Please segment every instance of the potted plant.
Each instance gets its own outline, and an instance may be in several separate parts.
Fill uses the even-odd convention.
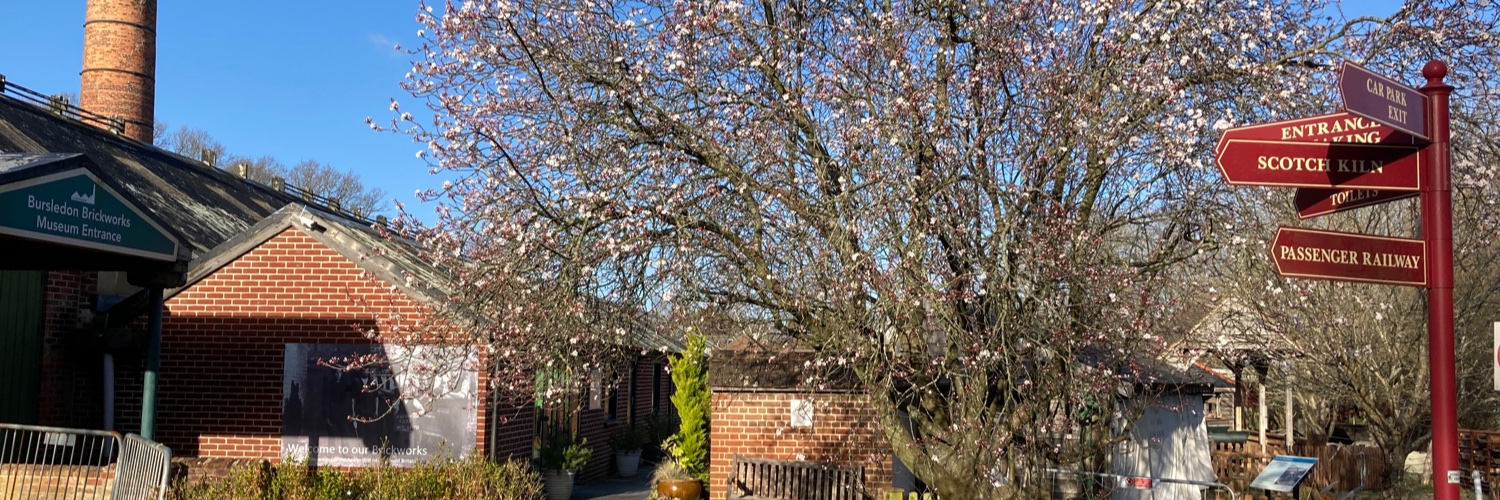
[[[632,423],[619,427],[611,437],[610,444],[614,451],[618,472],[621,477],[634,477],[638,470],[644,444],[646,439],[645,432],[634,424]]]
[[[683,354],[669,358],[672,379],[676,388],[671,400],[678,412],[679,422],[678,432],[669,438],[663,448],[672,459],[657,468],[667,468],[669,463],[681,468],[695,485],[681,494],[689,496],[671,496],[680,499],[696,499],[708,479],[710,395],[707,378],[707,358],[706,339],[699,333],[689,333]],[[658,480],[658,493],[664,496],[663,482]],[[688,488],[673,481],[672,488]]]
[[[575,440],[571,432],[555,431],[545,440],[540,452],[540,457],[545,487],[549,500],[570,500],[572,493],[576,472],[585,467],[592,454],[592,450],[587,447],[587,439]]]
[[[658,462],[666,458],[664,445],[669,437],[676,433],[678,427],[676,422],[671,418],[657,414],[647,416],[644,425],[646,440],[643,450],[642,459],[651,462]]]
[[[664,498],[688,500],[697,500],[702,494],[702,483],[674,459],[668,459],[657,465],[652,475],[655,493],[654,498]]]

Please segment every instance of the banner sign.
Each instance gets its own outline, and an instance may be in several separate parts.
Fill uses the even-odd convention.
[[[430,460],[461,459],[473,451],[476,441],[478,397],[477,375],[462,349],[419,346],[286,343],[283,397],[282,456],[321,466],[352,467],[377,466],[383,462],[405,468]]]

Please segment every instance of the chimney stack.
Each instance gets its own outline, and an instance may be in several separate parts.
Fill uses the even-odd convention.
[[[154,78],[156,59],[156,30],[157,0],[88,0],[86,12],[83,68],[81,73],[80,108],[102,116],[105,120],[88,120],[97,126],[108,128],[108,118],[118,117],[124,121],[124,136],[148,143],[152,142],[154,115]]]

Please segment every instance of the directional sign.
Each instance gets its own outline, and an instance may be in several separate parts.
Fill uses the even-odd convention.
[[[1415,146],[1427,145],[1427,141],[1363,117],[1344,112],[1255,124],[1233,128],[1224,131],[1218,146],[1222,147],[1230,139],[1312,142],[1352,143]]]
[[[1408,146],[1253,140],[1235,139],[1225,135],[1216,148],[1216,163],[1229,184],[1289,187],[1364,189],[1415,191],[1420,189],[1421,155],[1416,154],[1418,148]]]
[[[1345,111],[1371,119],[1420,138],[1427,139],[1425,110],[1426,97],[1418,91],[1384,76],[1372,72],[1356,64],[1346,61],[1342,64],[1338,83]]]
[[[1279,228],[1270,250],[1278,272],[1282,277],[1289,277],[1353,281],[1400,285],[1425,286],[1427,282],[1426,242],[1420,240],[1306,229],[1283,226]]]
[[[1300,219],[1305,220],[1320,216],[1417,196],[1420,192],[1406,191],[1383,191],[1363,189],[1342,190],[1330,189],[1299,188],[1296,192],[1294,200]]]

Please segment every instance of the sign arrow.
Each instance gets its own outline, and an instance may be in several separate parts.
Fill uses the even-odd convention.
[[[1420,192],[1410,191],[1383,191],[1363,189],[1344,190],[1332,189],[1298,188],[1294,198],[1294,203],[1298,211],[1299,219],[1305,220],[1320,216],[1417,196]]]
[[[1337,280],[1412,286],[1427,286],[1427,266],[1426,243],[1421,240],[1307,229],[1282,226],[1278,230],[1270,249],[1278,274],[1284,277]]]
[[[1344,112],[1247,125],[1228,129],[1223,132],[1215,152],[1219,153],[1226,141],[1235,139],[1246,140],[1379,144],[1409,146],[1425,146],[1429,142],[1364,117]]]
[[[1217,147],[1216,163],[1229,184],[1286,187],[1365,189],[1415,191],[1420,189],[1420,156],[1416,147],[1367,144],[1336,144],[1311,142],[1270,141],[1233,139],[1224,136]]]
[[[1223,133],[1215,153],[1220,153],[1228,140],[1242,140],[1322,142],[1349,144],[1376,144],[1421,147],[1430,142],[1367,118],[1346,112],[1328,114],[1254,124],[1227,129]],[[1416,196],[1416,192],[1303,188],[1299,188],[1295,197],[1299,217],[1304,220],[1319,216]]]
[[[1344,108],[1348,112],[1368,118],[1423,139],[1427,139],[1425,110],[1426,97],[1416,90],[1394,80],[1370,71],[1356,64],[1346,61],[1341,66],[1338,84]]]

